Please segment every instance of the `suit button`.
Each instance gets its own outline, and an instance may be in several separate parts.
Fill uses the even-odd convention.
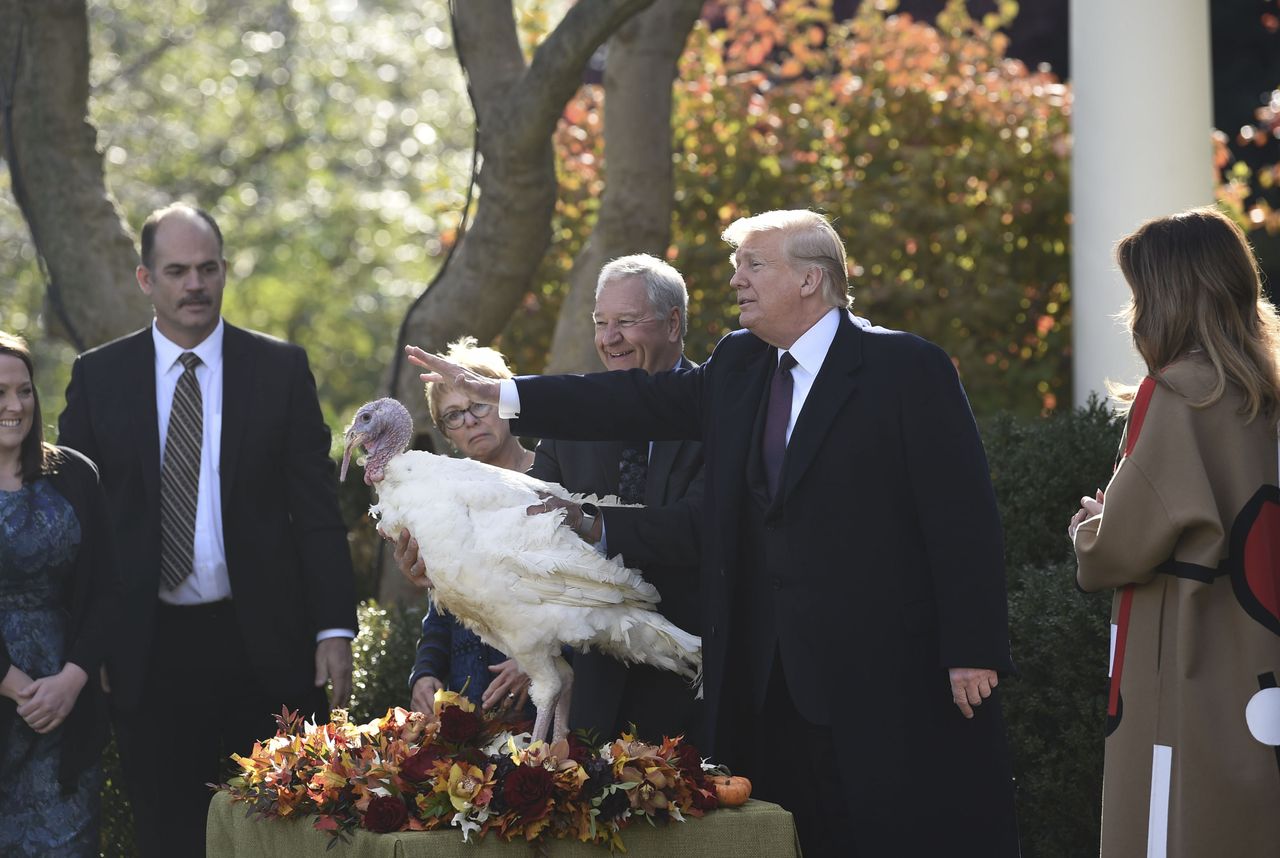
[[[721,577],[726,577],[726,571],[724,567],[722,566],[719,570]]]
[[[710,628],[708,636],[713,638],[716,636],[717,632],[716,626],[713,623]]]
[[[778,590],[782,589],[782,582],[780,578],[774,577],[771,582],[773,589]]]

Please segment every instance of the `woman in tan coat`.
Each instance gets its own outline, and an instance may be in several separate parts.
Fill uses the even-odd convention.
[[[1119,243],[1116,257],[1132,291],[1128,326],[1150,372],[1138,387],[1119,392],[1128,416],[1119,463],[1105,494],[1085,499],[1069,526],[1078,559],[1078,584],[1087,591],[1115,588],[1104,782],[1101,854],[1106,858],[1184,858],[1280,855],[1280,535],[1280,483],[1276,423],[1280,415],[1280,320],[1261,290],[1256,261],[1240,228],[1213,209],[1198,209],[1149,222]]]

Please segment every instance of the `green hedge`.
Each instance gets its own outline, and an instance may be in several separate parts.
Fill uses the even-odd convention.
[[[1019,821],[1025,858],[1073,858],[1097,853],[1099,839],[1110,595],[1081,593],[1076,587],[1074,555],[1065,531],[1069,518],[1079,506],[1079,498],[1108,483],[1123,424],[1095,399],[1085,408],[1035,420],[1000,417],[985,426],[983,434],[1005,531],[1012,652],[1019,673],[1002,684],[1017,785]]]
[[[1106,594],[1083,595],[1075,588],[1072,550],[1065,534],[1066,522],[1077,507],[1079,496],[1107,483],[1122,426],[1105,407],[1095,401],[1085,408],[1040,419],[1001,417],[984,426],[984,437],[1006,533],[1012,646],[1019,673],[1002,684],[1018,787],[1019,819],[1025,858],[1073,858],[1098,852],[1109,601]],[[359,608],[360,633],[355,642],[354,700],[350,710],[352,719],[364,723],[409,700],[407,682],[424,607],[386,608],[364,601]],[[124,858],[133,854],[127,805],[118,785],[118,768],[113,746],[105,757],[108,781],[104,794],[103,855]]]
[[[354,645],[353,701],[349,711],[350,717],[358,723],[364,723],[384,715],[387,709],[398,705],[408,708],[410,696],[407,681],[412,668],[425,605],[408,607],[382,607],[372,601],[361,603],[359,610],[360,631]]]

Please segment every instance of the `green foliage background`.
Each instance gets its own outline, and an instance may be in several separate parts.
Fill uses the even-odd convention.
[[[737,309],[727,285],[732,271],[720,232],[736,217],[777,208],[813,207],[829,214],[848,247],[856,312],[883,326],[909,329],[942,345],[955,359],[977,414],[1038,413],[1070,400],[1069,227],[1069,90],[1049,75],[1029,72],[1020,62],[1004,58],[1005,38],[966,15],[962,2],[952,2],[935,27],[866,7],[855,19],[833,23],[828,2],[781,0],[773,11],[752,3],[731,7],[722,29],[696,28],[682,59],[674,110],[676,201],[669,259],[684,273],[690,288],[689,352],[704,359],[721,335],[737,327]],[[585,87],[569,106],[558,136],[562,179],[556,246],[541,266],[540,280],[501,341],[522,372],[540,370],[559,301],[583,220],[593,217],[607,172],[598,131],[603,97],[598,87]]]
[[[434,273],[459,217],[469,173],[473,118],[451,43],[450,25],[444,3],[384,0],[372,7],[354,2],[191,0],[158,4],[129,0],[89,0],[92,63],[90,117],[98,129],[109,187],[134,228],[150,210],[179,198],[209,208],[225,232],[230,269],[224,309],[227,319],[307,346],[327,419],[334,428],[378,390],[395,345],[395,333],[409,303]],[[41,335],[42,280],[24,224],[11,198],[7,168],[0,181],[0,328],[26,333],[36,347],[48,423],[59,414],[72,352]]]
[[[779,207],[813,206],[831,214],[850,248],[857,311],[879,324],[908,328],[942,344],[955,358],[979,413],[1037,413],[1069,394],[1068,231],[1068,91],[1059,82],[1004,58],[1004,37],[969,18],[955,2],[934,27],[868,8],[851,22],[833,23],[828,0],[733,6],[716,29],[699,23],[681,61],[674,120],[677,196],[670,255],[691,286],[690,352],[701,358],[737,323],[721,229],[739,215]],[[223,226],[231,268],[224,312],[230,321],[294,340],[308,349],[332,428],[380,389],[404,312],[433,275],[456,234],[469,175],[473,118],[455,57],[444,3],[389,0],[372,6],[353,2],[190,0],[156,6],[133,0],[89,0],[93,65],[90,115],[98,129],[110,187],[131,225],[159,204],[181,197],[210,209]],[[585,87],[567,108],[557,136],[562,186],[552,250],[498,342],[522,372],[541,370],[574,255],[589,232],[604,179],[600,87]],[[72,350],[41,335],[42,282],[25,225],[7,193],[7,170],[0,186],[0,328],[26,333],[36,348],[48,421],[59,414]],[[548,1],[519,3],[527,43],[554,24]]]

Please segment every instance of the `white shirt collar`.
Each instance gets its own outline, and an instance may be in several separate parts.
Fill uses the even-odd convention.
[[[792,347],[785,350],[793,356],[800,367],[811,375],[816,376],[822,365],[837,332],[841,310],[833,307],[793,343]],[[779,359],[784,350],[779,350]]]
[[[220,366],[223,351],[224,323],[220,317],[217,326],[202,342],[192,349],[184,349],[163,335],[153,322],[152,330],[157,366],[163,372],[168,371],[178,360],[181,355],[188,351],[194,352],[205,366],[212,368]]]

